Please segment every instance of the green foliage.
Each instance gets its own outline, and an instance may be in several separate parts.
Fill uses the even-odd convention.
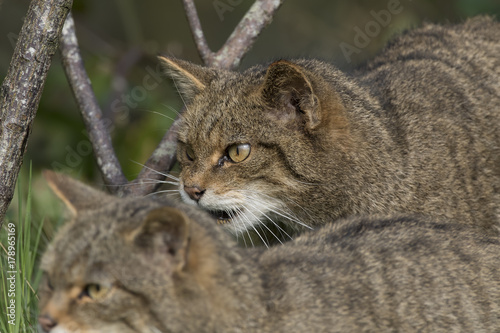
[[[22,179],[18,181],[16,201],[18,205],[17,220],[7,218],[0,233],[0,306],[0,331],[6,333],[31,332],[37,332],[37,300],[36,290],[41,277],[41,271],[37,269],[40,252],[40,241],[42,233],[43,221],[36,221],[32,219],[31,167],[30,165],[29,181],[26,197],[23,196]],[[9,317],[9,306],[13,307],[15,302],[15,313]],[[15,279],[15,283],[11,284]]]

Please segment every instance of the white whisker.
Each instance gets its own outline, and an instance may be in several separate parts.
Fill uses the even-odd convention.
[[[176,109],[169,105],[162,103],[162,105],[166,107],[175,113],[176,113],[177,116],[180,116],[180,112],[176,110]]]
[[[236,191],[240,192],[245,191],[256,194],[259,196],[264,196],[270,199],[271,202],[277,200],[271,196],[267,195],[267,194],[254,191],[250,190],[242,189],[238,189],[234,191]],[[286,199],[289,201],[295,206],[303,210],[305,214],[307,214],[313,221],[313,218],[311,214],[305,209],[294,201],[289,198]],[[298,220],[294,213],[293,215],[290,215]],[[284,211],[281,212],[285,213]]]
[[[172,76],[172,82],[173,82],[176,89],[183,103],[183,104],[187,111],[188,109],[187,105],[186,101],[185,101],[183,96],[179,89],[175,79]]]
[[[239,224],[242,225],[242,230],[245,230],[250,241],[253,248],[255,246],[253,242],[253,240],[247,228],[245,228],[244,223],[240,222],[239,219],[236,219],[232,221],[234,221]],[[235,211],[237,212],[239,216],[243,216],[241,209],[235,207]],[[247,244],[245,240],[245,238],[243,235],[243,239],[245,246],[246,248],[247,246]]]
[[[254,224],[251,224],[252,229],[254,230],[262,241],[263,243],[266,247],[267,248],[269,248],[268,244],[266,243],[256,228]]]
[[[179,182],[169,181],[161,180],[157,180],[151,179],[151,182],[142,182],[142,184],[150,184],[154,183],[155,184],[159,183],[160,184],[164,184],[179,185]]]
[[[237,192],[242,192],[246,191],[252,193],[251,200],[254,201],[258,201],[261,205],[265,207],[275,214],[280,216],[292,222],[294,222],[306,228],[313,229],[301,221],[292,213],[291,214],[285,211],[275,203],[276,199],[270,196],[256,192],[248,190],[234,190]],[[267,196],[270,200],[265,202],[258,199],[258,195]],[[242,193],[246,197],[251,198],[243,193]],[[290,212],[292,211],[287,208]],[[247,201],[251,201],[249,200],[247,199]],[[284,203],[281,204],[284,205]]]
[[[276,226],[280,229],[282,230],[281,227],[280,227],[268,216],[254,205],[252,205],[249,203],[247,203],[247,205],[252,207],[258,211],[262,214]],[[260,224],[263,225],[281,244],[283,244],[281,240],[275,234],[271,229],[269,229],[265,223]],[[257,218],[251,211],[247,209],[249,212]],[[290,236],[285,232],[290,239],[292,239],[292,237]],[[283,231],[284,233],[284,230]]]
[[[165,193],[174,192],[179,193],[179,190],[160,190],[162,191],[153,192],[156,193]]]
[[[172,180],[180,181],[179,178],[176,177],[170,174],[161,172],[153,169],[143,164],[133,160],[130,160],[130,161],[139,165],[147,169],[163,176],[167,178],[174,179]]]
[[[166,115],[161,113],[161,112],[145,109],[141,109],[139,110],[143,111],[159,115],[173,121],[175,121],[175,119]]]

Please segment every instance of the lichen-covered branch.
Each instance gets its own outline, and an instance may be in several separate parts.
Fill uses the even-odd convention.
[[[71,14],[69,14],[63,29],[60,46],[62,57],[63,67],[76,100],[84,120],[94,152],[95,157],[105,183],[109,185],[109,189],[113,192],[119,194],[123,191],[124,187],[116,185],[125,185],[127,182],[113,148],[111,138],[108,130],[104,122],[103,115],[91,86],[90,81],[86,73],[76,37],[73,18]]]
[[[53,56],[57,50],[59,37],[66,17],[72,5],[72,0],[32,0],[29,7],[7,74],[0,89],[0,228],[2,224],[5,213],[12,199],[15,185],[26,147],[49,67]]]

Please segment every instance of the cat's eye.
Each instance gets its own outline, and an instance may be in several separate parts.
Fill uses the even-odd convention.
[[[110,287],[108,287],[98,284],[87,284],[80,295],[80,297],[86,296],[94,300],[98,300],[102,298],[107,295],[110,290]]]
[[[250,144],[235,144],[230,146],[229,147],[227,151],[228,155],[228,156],[233,162],[238,163],[244,161],[250,154],[251,148]]]
[[[194,151],[190,147],[186,147],[186,154],[187,158],[191,161],[193,161],[195,157]]]

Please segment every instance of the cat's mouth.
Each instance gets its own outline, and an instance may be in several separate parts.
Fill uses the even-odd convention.
[[[213,210],[212,209],[209,213],[214,217],[217,219],[217,224],[219,225],[223,225],[231,222],[233,218],[237,215],[237,212],[233,211]]]

